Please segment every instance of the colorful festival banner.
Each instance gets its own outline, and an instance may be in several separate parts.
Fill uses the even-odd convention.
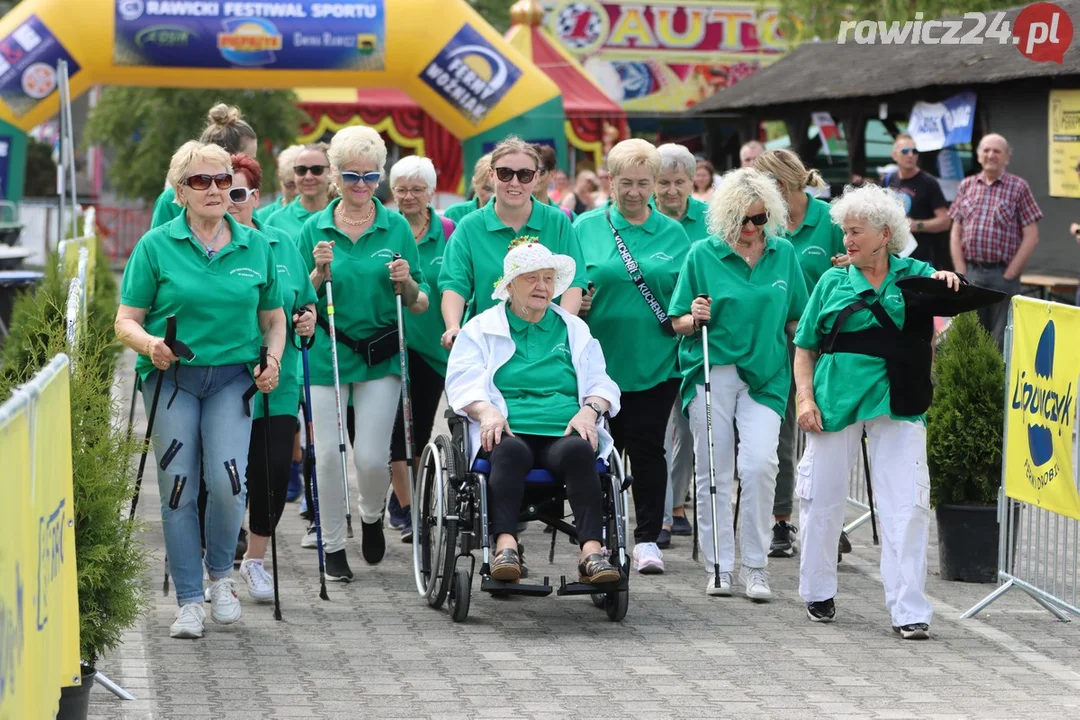
[[[67,60],[69,77],[73,77],[81,69],[65,48],[37,15],[31,15],[0,42],[0,100],[6,103],[16,117],[22,116],[54,91],[59,86],[56,71],[59,60]]]
[[[55,717],[62,687],[80,684],[79,624],[72,485],[69,359],[60,354],[30,382],[0,407],[0,455],[4,462],[4,500],[0,505],[3,541],[0,545],[0,720]]]
[[[614,100],[630,111],[680,112],[719,90],[728,87],[778,59],[789,48],[780,33],[780,16],[776,9],[749,2],[726,2],[719,0],[547,0],[541,4],[548,10],[546,22],[552,34],[585,68]]]
[[[1080,500],[1073,469],[1073,447],[1077,416],[1077,386],[1080,381],[1080,308],[1017,296],[1012,299],[1011,311],[1013,328],[1006,403],[1005,489],[1007,496],[1071,518],[1080,519]]]
[[[114,65],[182,67],[253,67],[287,69],[383,70],[385,66],[385,11],[383,0],[368,0],[364,2],[327,2],[264,0],[257,2],[174,2],[147,0],[117,0],[115,14],[115,41],[113,47]]]

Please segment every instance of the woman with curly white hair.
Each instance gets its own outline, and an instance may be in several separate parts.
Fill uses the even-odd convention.
[[[741,577],[747,598],[760,602],[773,598],[766,571],[771,535],[771,513],[778,466],[778,436],[787,401],[791,373],[785,333],[793,333],[808,298],[805,280],[792,244],[782,237],[788,211],[776,183],[758,170],[746,168],[729,172],[711,200],[707,220],[710,236],[691,247],[674,292],[670,310],[676,331],[684,335],[679,351],[683,412],[688,415],[695,444],[699,529],[708,572],[707,595],[732,595],[735,549],[731,497],[736,458],[735,423],[739,430],[737,457],[742,494]],[[705,403],[703,349],[699,327],[708,322],[716,493],[714,497],[720,558],[713,558],[713,513],[709,508],[710,486],[709,451]],[[719,584],[712,570],[715,561],[719,564]]]
[[[929,521],[929,478],[927,469],[925,419],[901,393],[891,397],[891,385],[901,377],[885,358],[904,341],[898,339],[905,322],[905,297],[897,282],[911,276],[928,276],[945,281],[950,288],[959,288],[959,278],[951,272],[937,271],[927,263],[897,255],[908,242],[910,232],[902,201],[890,191],[873,185],[848,189],[830,210],[832,221],[842,227],[850,267],[829,269],[822,275],[809,300],[796,332],[795,376],[799,426],[807,433],[807,447],[798,469],[796,492],[800,496],[803,542],[800,571],[800,593],[811,621],[830,622],[835,618],[834,598],[837,591],[836,550],[844,518],[849,470],[858,457],[864,431],[868,439],[872,485],[882,530],[881,573],[893,629],[905,639],[928,638],[932,609],[924,592]]]

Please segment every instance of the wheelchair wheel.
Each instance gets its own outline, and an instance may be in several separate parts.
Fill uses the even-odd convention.
[[[454,469],[459,466],[455,461],[449,437],[441,436],[426,446],[422,456],[419,483],[419,492],[414,495],[413,505],[420,510],[413,536],[414,560],[414,571],[418,592],[425,597],[430,607],[439,608],[444,603],[450,588],[456,543],[456,522],[446,522],[447,514],[456,514],[456,494],[454,490]]]
[[[470,606],[471,594],[471,578],[467,570],[461,568],[454,570],[453,581],[448,600],[448,605],[453,622],[461,623],[467,618]]]
[[[624,619],[628,610],[628,598],[629,590],[608,593],[604,596],[604,608],[610,620],[614,622],[619,622]]]

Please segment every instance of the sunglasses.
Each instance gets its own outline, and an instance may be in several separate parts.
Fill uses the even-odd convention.
[[[903,148],[898,151],[903,155],[918,154],[918,151],[914,148]]]
[[[759,227],[764,225],[768,221],[768,217],[767,213],[761,213],[751,216],[744,216],[741,224],[744,225],[748,222],[752,222],[754,225]]]
[[[516,170],[505,167],[499,167],[495,169],[496,178],[501,182],[508,183],[516,176],[521,184],[526,184],[531,183],[538,171],[531,169],[522,169]]]
[[[181,183],[197,191],[207,190],[212,183],[216,185],[218,189],[226,190],[232,186],[233,179],[231,174],[224,173],[214,175],[204,174],[191,175]]]
[[[354,185],[361,181],[367,184],[375,184],[381,179],[381,173],[373,171],[361,174],[361,173],[345,171],[341,173],[342,181],[349,185]]]
[[[311,175],[317,177],[321,176],[328,167],[324,165],[317,165],[307,166],[299,165],[294,167],[294,172],[299,176],[304,176],[310,171]]]
[[[290,182],[286,182],[283,186],[286,191],[291,192],[296,189],[296,183],[291,181]]]
[[[237,204],[243,204],[247,202],[256,191],[249,188],[239,187],[235,187],[229,190],[229,198],[232,203]]]

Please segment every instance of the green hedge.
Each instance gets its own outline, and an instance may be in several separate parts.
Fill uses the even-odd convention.
[[[117,287],[103,251],[99,251],[94,269],[97,292],[88,306],[87,322],[75,352],[67,348],[66,325],[67,282],[60,270],[56,253],[48,258],[43,279],[34,291],[22,294],[14,306],[10,333],[0,355],[0,401],[9,397],[14,388],[30,379],[60,352],[71,356],[71,402],[73,485],[80,622],[81,656],[89,665],[119,644],[124,630],[135,623],[148,602],[143,580],[149,561],[140,540],[135,535],[137,525],[126,520],[134,487],[131,461],[143,444],[127,437],[123,413],[111,393],[116,362],[120,349],[112,330],[117,304]]]

